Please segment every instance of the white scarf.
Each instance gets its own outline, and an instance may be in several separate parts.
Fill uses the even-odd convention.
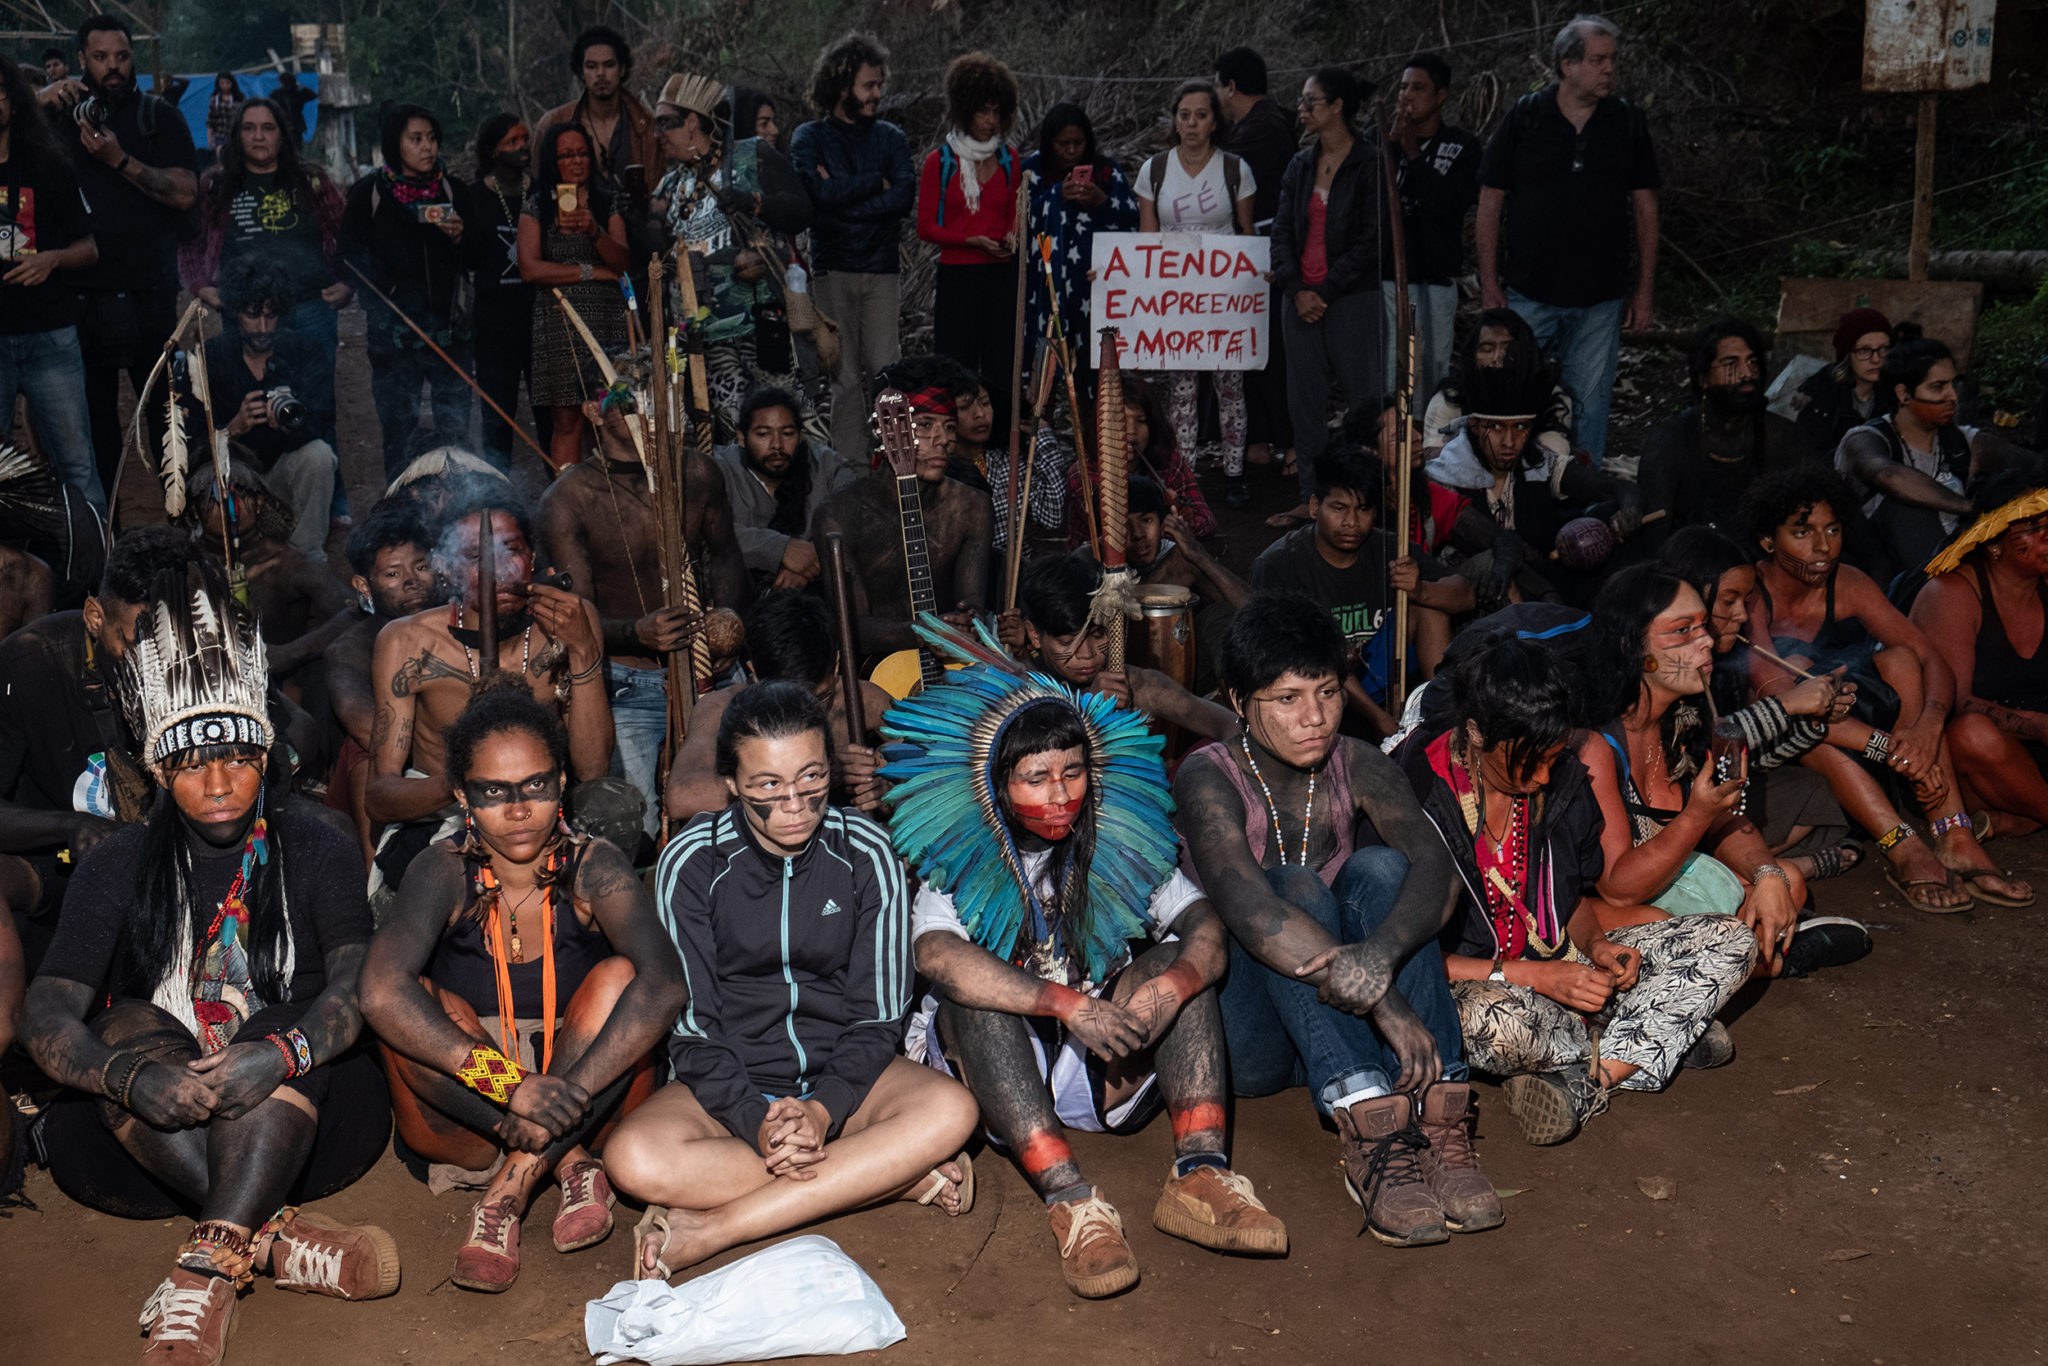
[[[978,165],[999,151],[1003,145],[1000,137],[977,141],[958,128],[948,131],[945,139],[946,145],[952,149],[960,164],[960,182],[966,207],[970,215],[978,212],[981,192]]]

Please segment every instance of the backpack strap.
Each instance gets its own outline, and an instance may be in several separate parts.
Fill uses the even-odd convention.
[[[1232,223],[1235,224],[1235,206],[1239,198],[1239,189],[1241,182],[1241,158],[1227,151],[1223,151],[1223,174]]]
[[[1155,155],[1147,160],[1141,173],[1145,180],[1149,193],[1145,196],[1156,203],[1160,194],[1165,168],[1165,159],[1168,153],[1162,152]]]
[[[940,181],[937,198],[936,221],[942,227],[945,222],[946,193],[952,179],[957,175],[958,167],[957,158],[949,144],[942,142],[938,150],[940,159]]]

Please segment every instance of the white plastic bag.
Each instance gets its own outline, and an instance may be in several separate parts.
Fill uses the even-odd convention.
[[[794,1356],[847,1354],[887,1348],[907,1336],[901,1320],[871,1278],[829,1238],[810,1234],[784,1242],[676,1287],[659,1280],[623,1281],[586,1307],[586,1346],[601,1366],[623,1361],[643,1362],[648,1366],[702,1366]]]

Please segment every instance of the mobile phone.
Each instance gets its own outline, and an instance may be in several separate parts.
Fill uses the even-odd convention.
[[[1093,173],[1093,165],[1081,164],[1071,168],[1067,179],[1078,185],[1086,185],[1092,183]]]
[[[578,208],[577,186],[571,184],[559,184],[555,187],[554,192],[558,213],[565,214],[573,212]]]
[[[1710,736],[1710,757],[1714,771],[1714,779],[1717,784],[1724,784],[1744,775],[1747,743],[1739,723],[1731,718],[1722,718],[1714,723]],[[1747,794],[1736,803],[1735,811],[1739,814],[1743,811]]]
[[[446,203],[421,203],[414,206],[419,221],[425,224],[437,225],[445,221],[453,211],[453,205]]]

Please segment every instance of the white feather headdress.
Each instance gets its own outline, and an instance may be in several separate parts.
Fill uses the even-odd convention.
[[[267,750],[274,739],[266,704],[268,678],[265,648],[254,613],[215,584],[209,584],[199,565],[192,565],[181,591],[158,592],[156,605],[145,609],[138,621],[135,642],[123,655],[115,673],[125,715],[141,746],[141,758],[161,778],[165,761],[183,751],[214,745],[248,746]]]

